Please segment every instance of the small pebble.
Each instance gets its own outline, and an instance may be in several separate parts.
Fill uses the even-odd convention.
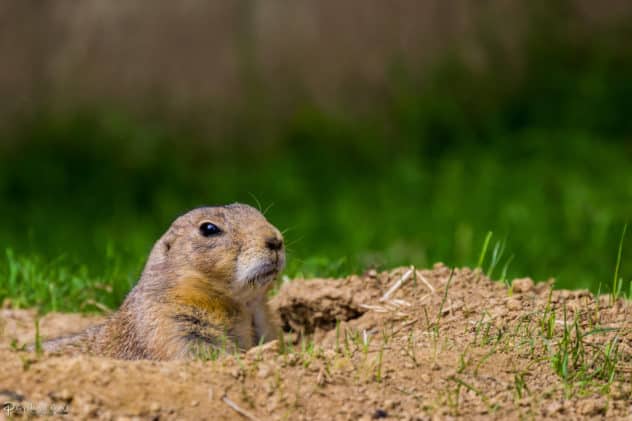
[[[516,299],[509,299],[506,304],[506,305],[508,309],[513,311],[520,310],[522,307],[522,305],[520,301]]]
[[[561,411],[563,407],[559,402],[555,401],[550,403],[543,408],[543,412],[545,416],[548,416],[553,415]]]
[[[522,293],[526,293],[532,290],[534,286],[534,281],[530,278],[521,278],[519,279],[515,279],[512,283],[512,291],[519,294]]]
[[[400,402],[390,399],[388,399],[384,401],[384,407],[390,409],[392,409],[396,407],[399,403]]]
[[[62,389],[61,391],[54,396],[53,395],[54,400],[55,398],[59,400],[67,402],[71,402],[73,399],[73,394],[67,389]]]
[[[272,371],[270,367],[266,364],[261,364],[258,371],[258,377],[264,379],[269,377],[270,376]]]
[[[336,353],[333,349],[328,349],[324,351],[324,355],[326,359],[331,359],[335,358],[337,354]]]

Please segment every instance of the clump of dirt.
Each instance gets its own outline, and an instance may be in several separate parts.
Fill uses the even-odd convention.
[[[283,286],[272,302],[287,329],[301,334],[288,333],[282,341],[277,340],[237,356],[224,355],[215,360],[159,362],[145,361],[120,361],[87,356],[36,355],[19,350],[19,344],[33,341],[35,312],[27,310],[2,310],[0,317],[4,332],[0,341],[0,403],[4,402],[4,415],[44,414],[83,419],[306,419],[338,420],[403,419],[408,420],[459,417],[471,419],[558,418],[618,418],[631,413],[632,334],[629,302],[593,296],[587,291],[551,291],[551,283],[535,283],[529,279],[514,280],[511,290],[471,269],[452,270],[438,263],[431,271],[406,268],[339,279],[296,280]],[[42,337],[72,332],[102,319],[92,316],[49,314],[39,322]]]
[[[380,295],[381,287],[380,280],[373,274],[368,280],[355,276],[343,280],[335,279],[321,279],[304,282],[288,282],[271,301],[271,305],[277,310],[282,321],[284,330],[288,331],[292,330],[307,334],[314,333],[315,329],[332,330],[338,322],[356,319],[368,311],[364,304],[374,301]]]

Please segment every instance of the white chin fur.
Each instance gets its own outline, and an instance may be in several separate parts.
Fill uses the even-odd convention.
[[[284,256],[281,256],[278,262],[276,263],[268,261],[258,262],[251,264],[238,264],[236,276],[236,285],[238,288],[253,287],[254,288],[267,285],[270,282],[274,280],[283,269],[285,262]]]

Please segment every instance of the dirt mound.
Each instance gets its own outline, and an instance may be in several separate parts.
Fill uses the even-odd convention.
[[[339,279],[296,280],[283,286],[273,302],[288,332],[283,341],[275,341],[238,356],[222,356],[215,360],[182,362],[120,361],[92,357],[38,356],[19,350],[20,345],[34,337],[34,311],[4,310],[0,314],[4,330],[0,344],[0,398],[6,414],[53,414],[61,417],[111,419],[365,419],[429,419],[455,417],[473,419],[629,417],[631,413],[632,336],[629,303],[591,295],[585,291],[552,291],[549,283],[534,284],[530,279],[516,280],[511,290],[470,269],[451,270],[440,264],[429,270],[400,269]],[[79,330],[100,318],[53,314],[41,319],[40,328],[43,337]]]

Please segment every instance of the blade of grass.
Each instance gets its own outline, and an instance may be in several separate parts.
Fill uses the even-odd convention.
[[[613,301],[617,299],[619,295],[621,288],[619,274],[621,263],[622,256],[623,244],[627,229],[627,222],[623,228],[621,236],[619,243],[618,251],[614,274],[612,290],[612,295]]]
[[[477,268],[482,268],[487,252],[489,245],[490,242],[493,234],[492,231],[488,231],[488,232],[485,238],[479,259],[477,264]]]

